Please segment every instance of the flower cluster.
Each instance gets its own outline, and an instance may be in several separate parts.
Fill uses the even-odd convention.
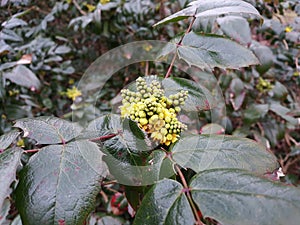
[[[271,82],[260,77],[259,76],[259,80],[257,86],[256,84],[256,88],[260,91],[258,92],[264,93],[269,91],[273,89],[274,86],[271,83]]]
[[[188,94],[188,92],[183,90],[166,98],[164,91],[161,87],[160,83],[156,80],[153,80],[149,86],[144,79],[140,77],[136,80],[137,93],[126,89],[121,90],[122,104],[120,107],[122,119],[126,117],[138,122],[139,126],[143,129],[156,141],[167,146],[177,141],[180,133],[182,130],[186,129],[186,125],[177,120],[177,115],[181,110],[180,106],[184,104]]]

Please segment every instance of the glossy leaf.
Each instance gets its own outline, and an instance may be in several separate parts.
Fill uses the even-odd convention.
[[[151,142],[148,138],[146,133],[138,127],[137,123],[131,120],[127,119],[121,119],[120,115],[114,114],[108,114],[100,117],[91,122],[83,132],[80,137],[83,138],[88,138],[91,140],[98,140],[102,141],[105,149],[111,154],[119,158],[126,157],[128,153],[139,153],[151,150]]]
[[[162,86],[165,91],[165,95],[167,96],[172,95],[181,91],[182,90],[187,90],[188,92],[188,97],[185,102],[185,103],[181,108],[186,111],[194,111],[203,110],[203,109],[207,110],[215,106],[215,101],[210,91],[200,84],[193,81],[182,78],[167,78],[162,80]]]
[[[15,141],[20,134],[20,132],[16,130],[11,130],[11,131],[0,136],[0,150],[3,150],[9,147],[13,141]]]
[[[53,117],[48,117],[44,116],[42,117],[21,119],[17,121],[14,127],[17,127],[23,130],[25,138],[26,136],[35,140],[40,144],[50,144],[65,143],[78,136],[82,129],[78,124],[70,122],[69,121]]]
[[[188,7],[176,13],[171,15],[155,24],[155,26],[172,22],[176,22],[182,20],[186,18],[195,16],[197,18],[214,17],[226,15],[234,15],[248,17],[253,17],[261,19],[259,12],[255,8],[255,7],[248,3],[240,0],[197,0],[189,3]]]
[[[21,171],[19,176],[20,180],[15,192],[16,196],[16,204],[24,225],[38,225],[42,224],[47,225],[56,225],[61,223],[65,224],[80,225],[84,223],[85,219],[94,207],[96,195],[99,193],[101,179],[106,176],[106,170],[102,161],[102,155],[96,144],[88,141],[72,142],[66,145],[51,145],[43,148],[37,153],[31,157],[28,163]]]
[[[250,50],[239,44],[223,37],[224,36],[198,34],[193,32],[190,32],[183,37],[182,45],[178,49],[178,54],[180,58],[187,62],[190,66],[193,65],[201,68],[212,69],[215,67],[224,68],[230,68],[235,69],[252,65],[260,63],[255,56]]]
[[[224,16],[226,17],[217,18],[217,23],[219,24],[220,28],[224,34],[232,38],[238,42],[244,45],[250,44],[251,40],[251,32],[250,27],[247,20],[244,18],[237,16]]]
[[[137,212],[133,225],[141,225],[139,224],[148,225],[184,225],[193,225],[195,222],[193,214],[191,208],[187,199],[183,191],[183,186],[175,180],[164,179],[156,184],[148,191],[143,200],[140,208]]]
[[[209,123],[211,124],[207,124],[202,127],[201,128],[200,130],[201,134],[223,134],[225,131],[224,127],[221,126],[221,125],[214,123]]]
[[[11,72],[7,72],[3,74],[4,76],[4,78],[8,79],[14,83],[19,84],[17,85],[23,86],[29,88],[34,88],[35,90],[40,89],[41,85],[40,81],[32,71],[26,67],[22,65],[17,65]]]
[[[222,168],[237,168],[252,171],[259,174],[263,174],[268,171],[272,171],[277,168],[276,158],[273,154],[269,152],[261,145],[256,142],[249,139],[230,136],[218,135],[195,135],[181,138],[174,146],[172,150],[173,154],[172,155],[174,161],[183,167],[187,167],[192,169],[197,172],[209,169]]]
[[[254,175],[245,171],[233,169],[219,169],[217,170],[210,170],[201,172],[194,177],[190,185],[193,199],[199,206],[204,217],[210,217],[215,219],[220,223],[224,225],[251,225],[255,224],[266,225],[295,225],[299,224],[300,218],[300,189],[271,181]]]
[[[119,183],[132,186],[139,186],[150,185],[164,178],[168,178],[175,174],[174,173],[172,166],[173,165],[167,157],[166,159],[166,155],[163,151],[155,150],[147,159],[143,164],[140,163],[141,159],[133,156],[127,160],[122,160],[117,158],[112,155],[106,154],[103,158],[107,165],[111,174]]]
[[[5,199],[10,193],[10,186],[12,183],[16,178],[16,172],[17,168],[20,164],[20,160],[22,152],[22,149],[18,148],[10,148],[0,154],[0,205],[0,212]]]

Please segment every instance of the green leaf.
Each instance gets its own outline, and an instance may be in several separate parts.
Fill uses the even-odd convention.
[[[230,68],[235,69],[252,65],[260,63],[255,56],[250,50],[239,44],[223,37],[224,36],[198,34],[193,32],[190,32],[183,37],[182,45],[178,47],[178,54],[180,58],[187,62],[190,66],[193,65],[205,69],[213,69],[214,67],[225,68]]]
[[[252,171],[259,174],[263,174],[268,171],[273,171],[277,166],[276,158],[273,154],[269,152],[261,145],[256,142],[249,139],[230,136],[218,135],[195,135],[181,138],[173,147],[172,152],[173,160],[181,166],[190,168],[197,172],[209,169],[222,168],[237,168]]]
[[[64,145],[53,145],[44,147],[37,153],[31,157],[27,165],[21,171],[19,176],[20,180],[15,192],[16,196],[16,205],[21,216],[24,225],[38,225],[42,224],[47,225],[56,225],[60,223],[76,225],[80,225],[84,223],[86,217],[92,211],[94,207],[96,196],[99,192],[101,179],[106,176],[106,170],[102,161],[102,154],[99,150],[97,144],[87,141],[77,141]]]
[[[0,136],[0,150],[3,150],[9,147],[13,141],[15,141],[20,134],[20,132],[16,130],[11,130],[11,131]]]
[[[272,111],[279,116],[285,120],[293,125],[298,125],[298,120],[292,116],[288,115],[288,114],[291,110],[283,106],[279,103],[278,102],[274,102],[270,104],[270,110]]]
[[[15,17],[12,17],[12,18],[6,21],[1,24],[2,26],[3,27],[7,29],[11,29],[19,26],[25,26],[27,25],[27,21],[26,23],[25,21]]]
[[[136,122],[128,119],[123,119],[119,116],[121,115],[111,114],[100,117],[91,122],[78,138],[87,138],[96,142],[100,141],[101,149],[105,154],[104,159],[108,167],[111,174],[117,179],[119,183],[135,186],[150,184],[158,180],[159,174],[159,170],[156,164],[162,161],[164,156],[155,157],[154,161],[155,161],[154,165],[150,165],[146,159],[155,147],[155,143],[150,140],[145,132],[141,130]]]
[[[0,181],[1,179],[0,186],[0,212],[2,207],[2,206],[6,197],[10,194],[10,186],[12,183],[16,178],[16,172],[17,168],[20,164],[20,160],[22,152],[22,149],[18,148],[10,148],[0,154]]]
[[[26,67],[22,65],[17,65],[11,72],[7,72],[3,74],[4,78],[8,79],[14,83],[19,84],[17,85],[23,86],[29,88],[33,88],[36,90],[40,89],[41,85],[40,81],[32,71]]]
[[[60,45],[62,46],[58,46],[55,50],[54,53],[59,54],[66,54],[70,52],[71,50],[71,48],[65,45]]]
[[[152,149],[151,142],[148,138],[146,133],[140,129],[137,123],[131,120],[127,119],[121,119],[120,115],[114,114],[107,114],[109,115],[102,116],[92,121],[82,133],[80,138],[88,138],[91,140],[95,140],[100,139],[103,143],[104,150],[108,151],[112,155],[120,159],[125,158],[131,153],[138,153],[147,152]]]
[[[286,98],[287,94],[288,96],[288,91],[286,87],[281,83],[279,81],[275,81],[275,85],[273,89],[272,88],[272,93],[273,93],[275,98],[283,99]]]
[[[300,189],[271,181],[254,175],[245,171],[233,169],[219,169],[215,170],[204,171],[196,175],[192,180],[190,186],[193,199],[199,206],[203,216],[213,218],[223,225],[251,225],[255,224],[264,225],[295,225],[299,224],[300,218]]]
[[[6,218],[9,214],[10,208],[11,206],[10,201],[7,197],[4,201],[2,207],[0,204],[0,224],[2,225],[9,224],[9,223],[6,219]]]
[[[221,125],[214,123],[209,123],[211,124],[207,124],[202,127],[201,128],[200,132],[202,133],[200,134],[223,134],[225,131],[224,127],[221,126]]]
[[[273,64],[274,58],[275,58],[271,49],[268,47],[259,43],[259,42],[252,41],[250,48],[254,53],[259,60],[260,63],[261,64],[256,67],[257,71],[261,74],[263,74],[269,70]]]
[[[183,186],[179,183],[173,180],[165,179],[156,184],[148,191],[143,200],[140,208],[137,212],[133,225],[154,225],[191,225],[195,223],[194,217],[191,208],[183,190]]]
[[[187,90],[188,92],[188,97],[185,102],[185,103],[181,108],[186,111],[196,111],[205,109],[206,110],[215,106],[215,100],[210,91],[206,88],[200,84],[195,82],[194,81],[182,78],[177,78],[173,77],[175,78],[167,78],[162,80],[162,86],[165,91],[165,94],[167,97],[181,91],[182,90]]]
[[[23,225],[21,219],[20,215],[17,215],[13,220],[10,225]]]
[[[267,104],[251,104],[244,112],[244,120],[248,123],[258,122],[256,121],[261,118],[262,118],[266,115],[269,110],[269,105]]]
[[[231,82],[230,87],[230,91],[232,95],[230,97],[230,101],[234,110],[236,111],[237,110],[241,107],[244,101],[246,94],[245,87],[243,81],[239,78],[234,78]]]
[[[172,164],[168,158],[166,158],[166,154],[163,151],[157,150],[152,153],[142,165],[138,160],[132,156],[130,160],[124,161],[126,160],[121,160],[114,156],[109,154],[103,156],[103,159],[106,163],[112,176],[117,179],[118,183],[133,186],[141,186],[150,185],[164,178],[168,178],[175,174],[172,168]]]
[[[217,23],[219,24],[220,28],[224,34],[232,38],[238,42],[244,45],[250,44],[251,40],[251,31],[247,20],[244,18],[236,16],[227,16],[225,17],[217,18]]]
[[[292,148],[291,146],[291,151],[289,155],[292,156],[296,156],[300,155],[300,146],[293,146]]]
[[[186,18],[195,16],[197,18],[215,17],[219,16],[228,15],[232,15],[248,17],[253,17],[263,20],[259,13],[255,8],[255,7],[248,3],[240,0],[200,0],[189,3],[188,7],[176,13],[171,15],[155,24],[155,26],[172,22],[176,22],[182,20]]]
[[[35,140],[40,144],[51,144],[64,143],[69,141],[78,136],[82,129],[78,124],[67,121],[59,118],[54,117],[50,117],[42,116],[44,117],[39,117],[31,119],[30,118],[22,119],[18,120],[14,126],[19,128],[23,130],[25,138],[26,136]]]

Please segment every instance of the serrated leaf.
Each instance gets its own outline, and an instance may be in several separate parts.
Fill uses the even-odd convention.
[[[197,18],[214,17],[226,15],[234,15],[248,17],[254,17],[263,20],[259,13],[255,8],[255,7],[248,3],[240,0],[200,0],[189,3],[188,7],[176,13],[171,15],[155,24],[154,27],[159,25],[182,20],[186,18],[195,16]]]
[[[217,18],[217,23],[219,24],[220,28],[224,34],[232,38],[238,42],[244,45],[249,44],[251,41],[251,31],[247,20],[244,18],[236,16],[227,16],[225,17]]]
[[[199,206],[204,217],[210,217],[215,219],[223,225],[251,225],[255,224],[264,225],[298,225],[300,220],[300,189],[271,181],[254,175],[245,171],[233,169],[219,169],[215,170],[204,171],[196,175],[192,180],[190,186],[193,199]]]
[[[181,138],[173,147],[172,152],[173,160],[181,166],[190,168],[197,172],[209,169],[222,168],[237,168],[252,171],[259,174],[263,174],[268,171],[273,171],[277,166],[277,161],[275,156],[269,152],[261,145],[256,142],[246,138],[239,138],[231,136],[217,135],[194,135]]]
[[[259,64],[259,62],[255,56],[250,50],[239,44],[235,42],[218,35],[206,35],[190,32],[183,37],[182,45],[178,47],[178,56],[185,61],[191,66],[193,65],[205,69],[213,69],[213,67],[239,69],[237,68],[245,67],[250,65]]]
[[[24,225],[56,225],[60,223],[68,225],[79,225],[83,224],[88,214],[93,210],[95,202],[96,196],[99,192],[101,179],[106,176],[106,170],[102,161],[102,154],[99,150],[97,144],[87,141],[78,141],[63,145],[51,145],[43,148],[37,153],[31,157],[28,163],[21,171],[19,175],[20,180],[15,192],[16,200],[16,205],[21,216]]]
[[[78,124],[67,121],[59,118],[53,117],[41,116],[43,117],[32,118],[28,118],[17,120],[14,126],[19,128],[23,130],[25,138],[26,136],[35,140],[40,144],[51,144],[64,143],[69,141],[78,136],[82,129]]]
[[[146,152],[152,149],[151,142],[148,138],[146,133],[138,127],[137,123],[131,120],[127,119],[121,119],[120,115],[114,114],[107,114],[109,115],[102,116],[92,121],[82,133],[80,138],[88,138],[92,140],[99,138],[103,143],[105,149],[111,154],[115,156],[120,159],[126,157],[128,153],[140,153],[144,151]]]
[[[194,81],[182,78],[177,78],[173,77],[175,78],[167,78],[162,80],[162,86],[165,91],[165,95],[167,96],[175,94],[181,91],[181,90],[185,90],[188,91],[188,96],[186,100],[184,105],[180,107],[186,111],[194,111],[203,110],[203,109],[207,110],[215,106],[215,100],[210,91],[200,84],[195,82]]]
[[[108,167],[111,174],[117,179],[119,183],[135,186],[151,184],[159,179],[159,165],[165,156],[156,157],[152,166],[145,158],[151,153],[150,150],[153,150],[155,146],[153,142],[149,139],[147,134],[142,130],[139,127],[136,122],[128,119],[122,119],[120,115],[110,114],[98,118],[91,122],[78,138],[89,139],[93,141],[100,141],[101,149],[105,154],[104,159]]]
[[[3,150],[9,147],[13,141],[15,141],[20,134],[20,132],[16,130],[11,130],[11,131],[0,136],[0,150]]]
[[[0,154],[0,181],[1,179],[0,186],[0,212],[5,199],[10,193],[10,186],[12,182],[16,179],[16,172],[17,168],[20,163],[21,153],[22,155],[22,149],[18,148],[10,148]]]
[[[141,206],[137,212],[133,225],[141,225],[139,224],[148,225],[184,225],[193,225],[195,222],[193,214],[191,208],[185,195],[183,191],[183,186],[175,180],[164,179],[156,184],[148,191],[143,200]]]
[[[36,90],[40,89],[41,85],[40,81],[32,71],[26,67],[22,65],[17,65],[11,72],[7,72],[3,74],[3,75],[5,79],[9,79],[10,81],[19,85],[22,86],[29,88],[33,88]]]

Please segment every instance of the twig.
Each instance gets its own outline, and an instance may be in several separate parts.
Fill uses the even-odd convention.
[[[194,23],[196,19],[195,13],[193,17],[193,18],[190,24],[189,25],[189,26],[185,33],[180,39],[176,46],[176,50],[170,65],[167,72],[165,76],[165,78],[168,78],[170,75],[176,59],[177,55],[176,53],[179,46],[181,46],[184,36],[190,32]]]
[[[299,51],[295,58],[295,63],[297,71],[298,72],[300,72],[299,69],[300,69],[299,64],[299,60],[298,59],[300,56],[300,51]]]
[[[28,150],[26,150],[23,152],[27,154],[28,153],[35,153],[41,150],[39,149],[32,149]]]
[[[189,203],[191,206],[196,220],[196,224],[199,225],[205,225],[202,222],[200,217],[198,213],[197,207],[195,205],[191,195],[190,188],[188,186],[184,176],[181,171],[178,165],[176,164],[175,163],[175,168],[179,175],[181,180],[184,187],[184,191],[188,199]]]
[[[79,5],[76,0],[72,0],[73,3],[78,10],[82,15],[87,15],[86,12],[83,11]]]
[[[149,74],[149,61],[146,61],[145,64],[145,76],[148,76]]]
[[[104,141],[111,138],[116,137],[114,136],[118,135],[118,133],[116,134],[110,134],[95,138],[90,139],[88,140],[94,142],[97,141]]]

